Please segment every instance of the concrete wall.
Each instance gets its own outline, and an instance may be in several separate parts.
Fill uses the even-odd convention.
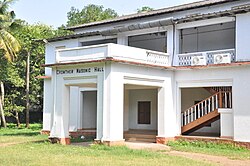
[[[218,120],[216,121],[212,123],[211,122],[211,126],[206,126],[198,130],[197,130],[193,133],[191,134],[195,135],[195,133],[202,134],[204,134],[204,136],[209,135],[216,136],[220,136],[220,125],[221,127],[220,122],[220,120]]]
[[[209,92],[203,88],[184,88],[182,89],[181,90],[181,110],[184,111],[195,104],[195,101],[200,101],[205,99],[210,96],[212,95]]]
[[[82,128],[96,128],[97,120],[97,92],[95,91],[84,91],[83,94],[83,101],[82,124]]]
[[[130,65],[126,64],[112,63],[111,68],[112,66],[112,72],[114,72],[116,76],[114,80],[115,84],[121,83],[127,85],[140,86],[138,87],[145,86],[151,87],[156,90],[157,88],[156,93],[158,100],[157,106],[158,110],[158,114],[157,119],[158,122],[157,127],[159,137],[175,137],[178,133],[178,129],[176,124],[177,122],[177,116],[175,111],[176,107],[176,103],[175,99],[176,99],[174,75],[174,71],[168,71],[156,68],[151,68],[140,66]],[[117,98],[118,93],[125,93],[118,90],[114,90],[112,89],[115,94],[116,98]],[[120,123],[118,119],[116,117],[116,123]],[[129,96],[134,96],[130,93],[129,91]],[[131,105],[131,100],[129,100],[129,105]],[[147,97],[145,94],[142,99]],[[124,115],[124,110],[122,110],[122,111]],[[128,116],[131,117],[131,115]],[[140,94],[135,94],[138,95]]]
[[[250,141],[250,135],[249,131],[250,125],[249,120],[250,122],[250,104],[249,100],[250,88],[250,79],[249,75],[250,71],[250,66],[242,66],[240,67],[216,68],[212,68],[200,70],[185,70],[176,72],[176,79],[178,87],[200,87],[223,86],[232,86],[233,114],[234,118],[234,124],[233,122],[234,130],[234,140],[239,141]],[[180,112],[180,105],[177,111],[178,115]]]
[[[236,55],[237,61],[249,61],[250,59],[250,52],[249,48],[250,34],[249,30],[250,28],[250,13],[246,13],[248,14],[241,14],[236,16]]]
[[[44,90],[43,107],[43,130],[50,130],[51,128],[51,119],[53,115],[53,90],[51,82],[51,79],[45,79],[44,82]]]
[[[157,130],[157,91],[155,90],[147,90],[142,89],[138,90],[130,90],[129,95],[129,129],[142,129],[153,130]],[[151,117],[150,124],[138,124],[138,102],[141,101],[150,101],[151,103],[151,110],[150,115]]]
[[[130,91],[126,89],[124,91],[124,108],[123,123],[123,127],[124,131],[128,131],[129,129],[129,95],[130,97],[129,93]]]

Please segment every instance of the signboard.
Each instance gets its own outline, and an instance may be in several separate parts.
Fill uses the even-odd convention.
[[[99,73],[104,71],[103,67],[90,67],[88,68],[83,68],[73,69],[61,70],[57,70],[56,73],[57,75],[64,74],[71,74],[86,73]]]

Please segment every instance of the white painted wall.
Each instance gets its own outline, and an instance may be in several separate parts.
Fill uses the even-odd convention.
[[[70,86],[70,99],[69,103],[70,107],[69,114],[69,119],[70,123],[69,121],[69,131],[77,131],[78,127],[78,119],[79,121],[78,116],[80,115],[78,115],[80,107],[80,102],[79,98],[80,96],[79,91],[79,87],[77,86]]]
[[[80,93],[83,93],[83,110],[81,110],[82,112],[82,128],[85,129],[92,128],[96,128],[97,120],[97,92],[95,91],[85,91]]]
[[[245,13],[247,14],[240,14],[236,16],[236,56],[237,61],[249,61],[250,59],[250,52],[249,48],[250,34],[249,30],[250,28],[250,13]]]
[[[205,99],[210,96],[211,96],[211,93],[210,93],[206,90],[203,88],[182,88],[181,91],[181,110],[184,111],[195,104],[195,101],[200,101]]]
[[[198,133],[204,133],[204,134],[206,137],[206,133],[213,135],[220,136],[220,130],[221,132],[220,127],[221,125],[220,120],[218,120],[216,121],[212,123],[211,122],[211,126],[206,126],[200,129],[195,131],[193,135],[195,135],[196,131]]]
[[[234,140],[239,141],[250,141],[250,135],[249,131],[250,125],[249,120],[250,122],[250,109],[249,111],[250,105],[249,99],[250,89],[250,79],[249,75],[250,71],[250,66],[242,66],[240,67],[214,68],[204,69],[184,70],[176,71],[176,80],[179,87],[192,87],[197,86],[195,87],[214,86],[232,86],[233,107],[234,125],[233,123],[234,129]],[[177,111],[178,115],[180,112],[180,108]]]
[[[53,115],[52,116],[53,112],[53,90],[51,82],[51,79],[44,79],[44,90],[43,107],[43,130],[47,130],[50,131],[52,123],[51,125],[51,119]]]
[[[130,97],[129,93],[130,91],[126,89],[124,91],[124,108],[123,123],[123,127],[124,131],[128,131],[129,129],[129,107],[130,109],[129,104],[129,95]]]
[[[176,107],[175,96],[176,98],[175,89],[174,72],[172,71],[162,70],[158,68],[151,68],[140,66],[131,65],[115,63],[112,63],[112,67],[115,72],[119,73],[118,75],[123,77],[123,84],[127,85],[149,86],[153,88],[157,88],[158,90],[157,95],[158,101],[157,105],[158,109],[158,120],[157,118],[158,123],[157,128],[158,132],[158,136],[163,137],[173,137],[178,135],[177,116],[175,111]],[[118,92],[116,90],[116,95]]]
[[[139,90],[130,90],[129,93],[129,129],[138,129],[153,130],[157,130],[157,91],[156,89],[152,90],[141,89]],[[151,118],[150,124],[138,124],[138,102],[141,101],[150,101],[151,103],[151,108],[150,112]]]

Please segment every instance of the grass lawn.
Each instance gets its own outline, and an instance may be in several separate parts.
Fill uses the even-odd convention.
[[[30,128],[28,129],[25,128],[24,125],[21,125],[21,128],[16,128],[16,125],[14,124],[8,124],[8,128],[4,129],[5,128],[0,128],[0,146],[1,146],[12,143],[18,143],[34,141],[42,141],[47,140],[47,136],[43,135],[40,135],[40,131],[42,126],[41,124],[31,124]]]
[[[181,140],[177,141],[172,141],[167,144],[173,149],[179,151],[191,152],[207,154],[219,156],[225,156],[230,158],[231,159],[246,159],[250,160],[250,150],[245,148],[239,147],[232,144],[218,144],[209,142],[193,141],[188,141]]]
[[[69,145],[70,146],[65,146],[57,144],[51,144],[46,141],[47,136],[41,136],[39,132],[41,128],[37,125],[33,125],[30,129],[18,129],[11,127],[7,129],[0,129],[0,165],[20,165],[18,166],[25,165],[67,165],[117,165],[178,165],[212,165],[207,163],[193,160],[181,157],[171,156],[166,155],[159,152],[153,152],[142,150],[132,150],[125,147],[111,147],[96,145],[89,147],[84,147]],[[15,143],[17,144],[6,145],[10,143]]]

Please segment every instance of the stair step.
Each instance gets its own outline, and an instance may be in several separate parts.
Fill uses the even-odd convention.
[[[156,135],[144,134],[125,134],[124,137],[127,138],[131,137],[140,138],[150,138],[150,139],[154,138],[155,140]]]
[[[131,142],[135,141],[142,142],[156,142],[156,141],[155,137],[154,139],[152,138],[148,139],[150,138],[137,138],[133,137],[131,138],[125,138],[126,141],[131,141]]]

